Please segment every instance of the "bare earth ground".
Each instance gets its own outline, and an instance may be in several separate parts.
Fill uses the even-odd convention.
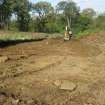
[[[9,57],[8,61],[0,64],[0,105],[105,105],[105,33],[101,32],[95,35],[86,37],[79,40],[73,40],[66,42],[65,42],[61,39],[48,39],[41,41],[37,42],[23,43],[12,46],[5,48],[1,48],[0,51],[0,55]],[[76,88],[72,91],[59,89],[59,86],[58,86],[54,84],[56,80],[61,80],[59,81],[65,80],[69,81],[75,84]]]

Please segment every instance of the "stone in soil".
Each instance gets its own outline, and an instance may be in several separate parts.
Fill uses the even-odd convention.
[[[54,83],[54,85],[58,87],[59,86],[61,86],[62,81],[58,80],[57,79]]]
[[[77,85],[76,84],[72,82],[67,80],[63,80],[61,84],[60,89],[65,90],[74,91],[76,89]]]
[[[4,63],[10,59],[6,56],[0,56],[0,63]]]
[[[74,91],[77,87],[78,86],[74,83],[68,80],[57,80],[54,82],[55,86],[59,87],[59,89],[64,90]]]

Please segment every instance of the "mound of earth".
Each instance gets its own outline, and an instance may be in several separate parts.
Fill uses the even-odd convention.
[[[45,40],[41,42],[31,43],[20,44],[12,47],[6,48],[1,51],[3,54],[10,55],[33,55],[31,54],[35,55],[35,54],[39,56],[42,55],[47,55],[45,54],[50,55],[48,54],[57,55],[55,54],[60,55],[65,55],[80,56],[95,56],[101,53],[101,50],[97,47],[96,47],[93,45],[89,45],[79,40],[74,40],[67,42],[65,42],[61,39],[47,39],[49,40]]]

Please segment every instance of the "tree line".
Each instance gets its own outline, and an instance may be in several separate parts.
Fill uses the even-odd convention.
[[[88,29],[98,28],[103,29],[104,29],[105,24],[104,19],[105,21],[105,15],[104,13],[99,15],[97,15],[95,11],[91,8],[87,8],[82,11],[80,11],[80,7],[78,7],[76,3],[72,1],[60,1],[54,8],[50,2],[42,1],[35,3],[30,2],[27,0],[0,0],[0,29],[13,30],[17,30],[27,32],[27,31],[40,32],[44,32],[51,33],[60,32],[60,33],[64,31],[66,25],[67,25],[76,33],[84,31]]]

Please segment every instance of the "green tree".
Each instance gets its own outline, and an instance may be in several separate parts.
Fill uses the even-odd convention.
[[[96,14],[97,13],[93,10],[95,9],[89,8],[87,8],[83,10],[81,14],[86,17],[88,17],[93,18]]]
[[[51,4],[51,3],[43,1],[39,2],[35,4],[33,4],[33,10],[37,17],[36,19],[37,21],[36,25],[37,23],[37,30],[41,32],[45,32],[46,30],[45,25],[46,27],[46,23],[48,23],[48,18],[49,14],[52,14],[53,12],[53,8]]]
[[[90,26],[92,22],[91,18],[82,16],[83,15],[80,15],[78,21],[75,25],[75,27],[74,25],[76,32],[77,30],[77,33],[81,31],[82,32],[90,28]]]
[[[44,1],[40,1],[42,2],[39,2],[35,4],[33,4],[33,8],[34,10],[39,16],[41,18],[49,14],[50,13],[52,13],[53,9],[52,5],[51,4],[51,3]]]
[[[8,28],[10,27],[8,27],[11,16],[13,12],[14,4],[14,0],[0,0],[0,28],[2,29],[6,27]]]
[[[93,24],[95,28],[105,30],[105,13],[103,13],[101,14],[94,19],[94,24]]]
[[[59,13],[63,13],[67,21],[68,22],[66,22],[69,27],[71,28],[74,21],[76,21],[76,20],[79,15],[79,7],[77,7],[76,3],[72,1],[62,1],[58,3],[56,7],[56,8]]]
[[[28,31],[29,29],[30,15],[29,13],[31,9],[31,5],[28,0],[16,0],[15,4],[16,3],[14,10],[17,16],[17,21],[18,27],[20,31]]]

